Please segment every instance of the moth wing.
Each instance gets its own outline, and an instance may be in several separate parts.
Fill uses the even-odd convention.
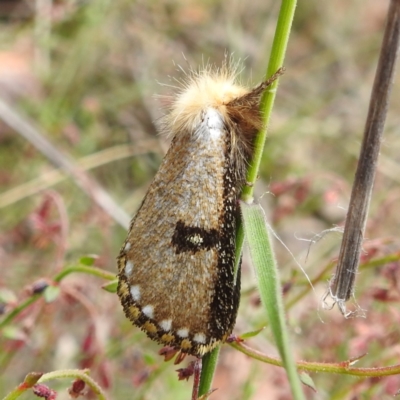
[[[164,159],[133,222],[127,239],[119,257],[119,293],[127,316],[151,337],[163,343],[178,347],[192,354],[203,354],[228,335],[232,329],[238,304],[238,294],[233,283],[233,269],[235,238],[235,211],[236,195],[227,182],[229,175],[229,134],[224,126],[221,115],[215,110],[209,108],[197,129],[192,132],[183,132],[176,135],[167,154]]]

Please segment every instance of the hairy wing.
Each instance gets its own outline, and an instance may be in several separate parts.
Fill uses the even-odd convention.
[[[134,220],[128,237],[119,257],[120,281],[119,292],[127,315],[151,337],[164,343],[173,345],[193,354],[202,354],[232,331],[238,301],[233,282],[233,270],[236,198],[234,183],[230,184],[229,157],[229,135],[218,112],[210,108],[195,132],[186,132],[176,136],[151,185],[143,203]]]

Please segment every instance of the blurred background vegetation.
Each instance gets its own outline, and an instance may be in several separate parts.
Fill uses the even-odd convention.
[[[88,174],[86,193],[77,183],[77,178],[55,172],[54,164],[15,130],[0,120],[0,319],[45,283],[49,285],[57,272],[88,254],[96,254],[96,266],[116,274],[115,260],[127,230],[93,201],[99,193],[90,187],[99,184],[129,216],[135,213],[171,139],[156,132],[169,96],[184,76],[179,66],[186,70],[210,63],[220,66],[227,52],[243,62],[242,81],[252,85],[262,81],[267,63],[280,1],[161,0],[47,0],[25,1],[0,1],[0,96],[72,162],[79,174]],[[366,233],[362,265],[357,278],[356,299],[368,317],[345,320],[337,310],[324,311],[320,302],[333,271],[329,264],[337,257],[342,236],[334,232],[312,246],[309,240],[324,230],[343,225],[364,126],[389,1],[364,0],[308,1],[299,1],[285,64],[286,72],[281,79],[256,192],[274,229],[312,280],[317,277],[313,291],[292,255],[277,242],[276,250],[284,287],[288,321],[296,359],[336,363],[368,353],[357,365],[368,367],[397,364],[400,356],[399,261],[400,187],[400,94],[398,77],[394,85]],[[0,338],[0,395],[5,395],[31,371],[46,372],[63,368],[87,368],[112,399],[189,399],[192,382],[178,382],[174,365],[165,363],[157,353],[159,347],[125,319],[117,296],[100,289],[104,280],[74,273],[63,280],[53,301],[38,300],[3,329]],[[224,345],[214,385],[218,390],[211,399],[291,399],[283,369],[260,364]],[[321,374],[312,376],[318,392],[307,391],[309,399],[390,399],[400,388],[400,377],[360,380],[353,377]],[[267,325],[259,303],[250,261],[245,257],[243,264],[243,294],[235,333],[241,334]],[[276,352],[267,329],[247,342],[253,347],[273,356]],[[65,381],[50,385],[58,390],[60,399],[68,398]]]

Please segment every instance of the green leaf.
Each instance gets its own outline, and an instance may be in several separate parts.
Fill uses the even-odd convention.
[[[317,392],[314,382],[309,374],[308,374],[303,371],[302,370],[299,374],[301,382],[305,385],[312,389],[313,391]]]
[[[118,280],[119,279],[116,279],[112,281],[102,285],[101,288],[111,293],[115,293],[117,292]]]
[[[281,357],[284,366],[287,372],[294,400],[304,399],[304,395],[294,359],[289,344],[289,339],[285,323],[285,317],[282,296],[282,291],[278,274],[274,253],[270,241],[263,210],[259,205],[249,204],[241,201],[241,207],[245,236],[248,243],[253,264],[256,272],[262,303],[266,311],[273,335]]]
[[[240,335],[240,339],[246,339],[257,336],[257,335],[265,329],[265,327],[262,327],[258,329],[253,331],[247,332],[243,334]]]
[[[87,266],[91,266],[93,265],[95,261],[98,257],[97,255],[89,255],[82,257],[79,259],[79,263]]]
[[[46,302],[49,303],[54,302],[52,301],[56,300],[60,293],[60,288],[57,286],[48,286],[45,290],[43,294]]]

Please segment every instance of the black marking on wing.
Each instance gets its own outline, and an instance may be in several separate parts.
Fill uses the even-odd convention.
[[[207,249],[208,250],[215,247],[219,241],[219,232],[215,229],[206,229],[198,227],[187,226],[182,220],[179,220],[176,225],[174,233],[172,237],[171,243],[175,248],[176,254],[184,252],[190,252],[195,253],[203,249]]]

